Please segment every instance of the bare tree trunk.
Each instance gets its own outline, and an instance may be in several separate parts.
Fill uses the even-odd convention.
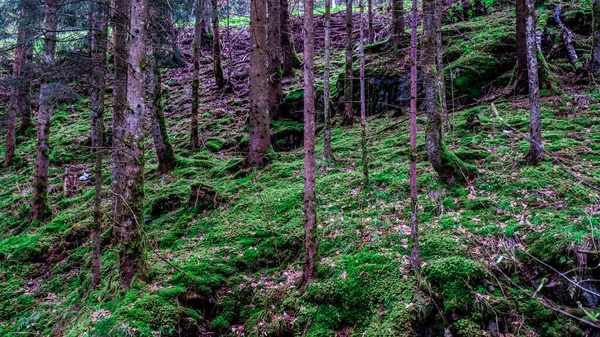
[[[58,0],[46,0],[45,5],[44,32],[44,46],[42,58],[43,62],[43,74],[41,79],[39,103],[35,169],[33,186],[32,209],[32,219],[41,219],[46,215],[48,210],[47,201],[48,174],[49,166],[49,154],[50,150],[49,146],[50,120],[53,108],[53,99],[52,84],[54,81],[54,71],[58,14]]]
[[[277,118],[279,114],[279,105],[281,102],[283,96],[281,78],[282,71],[281,52],[281,15],[280,0],[268,0],[268,16],[267,20],[268,42],[268,54],[269,58],[268,63],[268,86],[269,84],[268,95],[269,112],[271,120]]]
[[[283,76],[289,76],[293,74],[294,69],[300,68],[301,63],[295,51],[293,33],[290,21],[289,5],[288,0],[280,0],[281,38],[281,42],[280,46],[282,54],[282,66]]]
[[[592,66],[592,70],[595,75],[600,74],[600,0],[593,0],[593,18],[592,29],[593,39],[592,62],[591,60]]]
[[[91,107],[92,151],[95,152],[95,180],[94,182],[95,190],[93,206],[92,251],[91,262],[92,260],[92,286],[95,290],[100,284],[101,276],[101,262],[100,258],[101,252],[101,243],[100,236],[102,225],[102,214],[101,210],[102,196],[102,165],[103,155],[102,148],[104,145],[104,112],[106,55],[108,26],[107,22],[108,18],[108,4],[104,1],[99,1],[93,4],[92,33],[91,49],[93,66],[92,68],[91,81],[92,92],[91,97]]]
[[[151,126],[151,134],[153,139],[158,161],[158,171],[164,173],[172,171],[176,165],[176,161],[172,147],[168,137],[168,133],[165,122],[163,98],[162,83],[162,75],[159,66],[153,61],[153,67],[148,73],[149,78],[148,83],[148,100],[152,106],[149,107]]]
[[[417,37],[418,15],[418,0],[412,0],[411,21],[411,47],[410,51],[411,63],[411,81],[410,86],[411,90],[410,109],[410,145],[411,149],[410,156],[410,170],[409,174],[410,186],[411,210],[411,229],[412,243],[410,264],[413,270],[418,270],[420,266],[419,237],[418,230],[418,201],[417,178],[416,160],[417,156],[416,146],[417,130],[416,118],[417,112]]]
[[[352,89],[353,75],[352,61],[353,45],[352,32],[353,28],[352,5],[352,0],[346,0],[346,52],[345,73],[344,96],[344,106],[343,125],[350,126],[354,123],[353,114],[353,87]]]
[[[405,24],[404,15],[404,10],[403,8],[404,4],[404,0],[392,0],[392,34],[391,38],[392,46],[396,48],[400,48],[403,47],[404,41],[404,28]]]
[[[248,162],[251,167],[255,168],[263,166],[266,162],[265,153],[271,144],[270,135],[270,121],[267,101],[268,95],[267,63],[267,42],[266,21],[267,19],[266,0],[252,0],[251,6],[250,37],[251,50],[250,59],[250,90],[249,94],[250,100],[250,111],[249,122],[250,140]]]
[[[436,60],[438,79],[438,88],[439,92],[440,104],[441,109],[443,118],[443,131],[447,131],[450,130],[450,124],[449,120],[447,103],[445,82],[445,78],[443,60],[443,47],[442,32],[441,28],[443,16],[442,15],[442,6],[438,4],[435,11],[437,28],[436,26],[436,45],[437,51],[436,56]]]
[[[324,147],[323,156],[326,161],[330,161],[332,159],[331,140],[331,126],[330,87],[329,76],[330,78],[330,38],[331,8],[331,0],[325,0],[324,29],[324,82],[323,86],[324,90],[324,118],[325,122],[324,129]]]
[[[556,22],[560,28],[562,33],[562,38],[566,48],[569,59],[575,70],[579,72],[583,66],[582,62],[580,61],[578,57],[574,46],[572,33],[562,22],[560,15],[562,10],[561,6],[557,6],[554,12],[554,17]],[[535,28],[535,20],[534,22],[534,30]],[[537,49],[537,42],[536,47]]]
[[[315,257],[318,245],[315,234],[316,224],[316,194],[315,189],[316,181],[315,158],[315,109],[314,86],[314,33],[313,0],[304,0],[304,108],[304,195],[305,227],[305,258],[303,285],[309,285],[315,277]]]
[[[528,79],[530,106],[530,148],[527,157],[528,164],[536,165],[542,160],[544,151],[542,143],[541,124],[541,114],[538,77],[537,58],[537,52],[535,32],[535,11],[534,0],[525,0],[526,6],[526,34],[527,54],[528,62],[527,66],[528,70]]]
[[[120,274],[119,282],[121,289],[128,289],[134,277],[138,275],[145,269],[144,246],[142,238],[144,183],[144,152],[145,130],[144,124],[145,106],[145,84],[143,67],[146,61],[146,45],[148,41],[148,13],[149,9],[148,0],[133,0],[131,4],[130,19],[130,37],[128,43],[127,107],[124,118],[122,148],[115,149],[125,154],[124,170],[121,175],[114,177],[118,185],[123,186],[121,196],[124,207],[120,208],[121,213],[114,216],[120,220],[115,226],[117,236],[120,242]]]
[[[213,71],[217,87],[221,89],[225,86],[225,82],[221,59],[221,50],[220,35],[218,5],[218,0],[211,0],[212,6],[212,14],[213,36],[212,46],[213,50]]]
[[[365,65],[364,42],[364,0],[359,0],[360,11],[359,28],[360,34],[359,41],[360,73],[360,106],[361,108],[360,113],[361,117],[360,121],[361,125],[361,143],[363,167],[363,178],[364,188],[366,189],[369,183],[368,162],[366,131],[366,103],[365,80]]]
[[[525,20],[526,22],[526,11],[525,0],[516,0],[516,38],[517,60],[517,72],[515,78],[515,92],[519,94],[526,93],[528,89],[528,61],[527,56],[526,33]]]
[[[190,144],[191,150],[196,150],[200,148],[199,138],[198,123],[199,97],[199,77],[200,67],[201,51],[202,29],[202,11],[204,7],[203,0],[197,0],[196,3],[195,26],[194,34],[193,59],[192,97],[191,125]]]
[[[368,4],[368,42],[369,44],[373,44],[375,40],[375,33],[373,25],[373,1],[371,0],[367,0]]]

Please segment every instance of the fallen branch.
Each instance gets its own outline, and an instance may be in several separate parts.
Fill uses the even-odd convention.
[[[572,33],[562,22],[560,18],[561,10],[562,10],[561,6],[557,6],[554,12],[554,18],[558,25],[561,29],[562,33],[562,38],[568,53],[569,59],[571,63],[577,71],[583,68],[583,64],[579,59],[575,50],[573,43]]]

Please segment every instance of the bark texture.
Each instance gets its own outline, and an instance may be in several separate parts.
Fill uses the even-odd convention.
[[[326,161],[330,161],[332,159],[331,140],[331,122],[330,87],[329,79],[330,75],[330,36],[331,14],[331,0],[325,0],[324,27],[324,82],[323,86],[324,90],[324,118],[325,122],[324,129],[324,144],[323,157]]]
[[[220,89],[224,88],[225,84],[224,72],[222,67],[221,48],[220,36],[218,0],[211,0],[212,8],[212,13],[213,39],[212,43],[213,57],[213,72],[215,79],[217,87]]]
[[[164,173],[172,171],[176,165],[176,161],[171,143],[170,143],[165,121],[162,84],[162,74],[160,68],[155,64],[152,71],[149,74],[148,84],[149,90],[148,101],[151,105],[149,110],[151,125],[151,133],[158,160],[158,171]]]
[[[145,129],[144,125],[145,105],[145,83],[143,66],[146,62],[146,45],[148,41],[148,15],[149,7],[148,0],[131,0],[129,40],[128,45],[127,107],[124,116],[123,135],[120,148],[115,150],[125,154],[123,172],[115,177],[117,185],[120,185],[122,204],[117,217],[120,221],[115,224],[116,234],[120,241],[119,252],[120,261],[119,266],[119,282],[121,289],[128,289],[134,277],[141,276],[141,272],[145,269],[144,248],[142,237],[143,212],[144,154]]]
[[[39,99],[38,122],[35,168],[33,187],[32,205],[32,219],[40,219],[47,215],[48,208],[47,203],[48,172],[49,168],[49,155],[50,151],[49,147],[50,119],[53,108],[53,90],[55,57],[58,16],[58,0],[46,0],[45,5],[45,13],[43,30],[44,36],[44,44],[42,57],[43,65],[43,72],[40,82],[40,94]]]
[[[404,5],[404,0],[392,0],[392,34],[391,38],[392,46],[397,48],[401,48],[404,44],[404,30],[405,26],[404,11],[403,7]]]
[[[192,100],[191,121],[190,146],[192,150],[196,150],[200,148],[198,125],[199,95],[199,87],[201,48],[202,34],[202,10],[204,6],[203,4],[204,0],[196,0],[196,7],[193,52],[193,67],[192,90]]]
[[[268,16],[267,20],[268,42],[268,86],[269,84],[268,94],[269,114],[272,119],[277,118],[279,114],[279,106],[283,96],[281,79],[282,75],[281,46],[281,15],[280,0],[268,0]]]
[[[413,270],[418,270],[420,266],[419,237],[418,230],[418,201],[417,178],[416,160],[417,156],[416,148],[417,128],[416,118],[417,112],[417,37],[418,15],[418,0],[412,0],[411,19],[411,46],[410,50],[411,64],[411,78],[410,86],[411,90],[410,111],[410,165],[409,172],[410,188],[411,210],[411,230],[412,242],[410,263]]]
[[[315,232],[316,228],[316,194],[315,190],[316,184],[315,145],[315,109],[314,86],[314,28],[313,7],[313,0],[304,0],[304,63],[304,178],[305,246],[304,285],[309,285],[316,276],[315,265],[315,257],[317,250],[317,244]]]
[[[375,33],[373,25],[373,0],[367,0],[368,12],[368,42],[369,44],[373,44],[375,40]]]
[[[20,124],[16,132],[19,135],[23,135],[29,129],[33,127],[32,112],[32,106],[31,83],[33,79],[32,74],[35,74],[35,66],[33,62],[33,54],[36,35],[36,24],[40,15],[38,3],[32,0],[26,0],[24,4],[26,11],[23,19],[25,39],[24,38],[23,52],[24,58],[21,67],[22,75],[20,79],[20,95],[18,99],[18,104],[20,108],[18,112],[21,118]]]
[[[266,19],[267,9],[265,0],[252,0],[251,6],[250,37],[251,52],[250,57],[250,89],[249,93],[250,103],[249,130],[250,131],[248,164],[254,168],[260,167],[266,164],[265,153],[271,144],[270,135],[270,124],[268,104],[268,94],[267,63],[267,44]]]
[[[516,38],[517,60],[517,72],[515,75],[515,92],[519,94],[526,93],[528,89],[528,64],[527,55],[526,32],[526,9],[525,0],[516,0]]]
[[[542,143],[541,124],[541,114],[538,77],[537,58],[537,52],[535,30],[535,11],[534,0],[525,0],[526,6],[526,34],[527,54],[528,62],[527,66],[528,72],[528,82],[530,106],[530,148],[527,157],[528,164],[536,165],[542,160],[544,151]]]
[[[300,60],[297,55],[295,49],[292,29],[290,21],[289,4],[288,0],[280,0],[280,8],[281,12],[280,16],[281,22],[281,43],[280,45],[282,53],[282,70],[285,77],[293,74],[294,70],[300,68],[301,64]]]
[[[359,42],[360,72],[360,108],[361,140],[362,160],[363,180],[364,188],[366,189],[369,183],[368,162],[366,131],[366,103],[365,80],[365,65],[364,42],[364,1],[360,0],[360,10],[359,29],[360,33]]]
[[[593,0],[593,9],[592,14],[593,18],[592,27],[593,40],[592,59],[592,70],[595,75],[600,74],[600,0]]]
[[[353,99],[352,95],[353,91],[352,85],[353,79],[352,58],[353,50],[353,45],[352,32],[353,28],[352,5],[352,0],[346,0],[346,46],[345,53],[346,51],[345,72],[344,97],[344,104],[343,125],[349,126],[354,123],[352,107],[353,105]]]

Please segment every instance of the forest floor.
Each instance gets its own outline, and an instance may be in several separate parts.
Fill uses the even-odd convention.
[[[597,88],[564,84],[556,91],[543,90],[542,112],[544,148],[550,153],[538,167],[524,165],[529,119],[527,96],[498,96],[493,104],[481,103],[450,113],[453,129],[446,134],[447,147],[464,160],[479,167],[479,177],[461,186],[441,185],[424,154],[425,115],[418,118],[418,173],[422,274],[416,276],[407,268],[410,240],[409,162],[409,129],[404,117],[375,116],[367,121],[370,185],[365,189],[362,180],[359,126],[347,129],[337,125],[332,134],[333,162],[317,161],[317,201],[319,256],[318,277],[306,292],[298,289],[303,249],[303,149],[269,153],[270,165],[253,173],[240,168],[244,158],[246,102],[244,40],[240,32],[234,60],[244,60],[231,68],[237,83],[234,93],[218,93],[205,63],[201,121],[204,149],[194,153],[187,148],[190,93],[190,69],[172,69],[165,78],[167,121],[179,166],[170,174],[159,175],[151,142],[147,147],[145,240],[148,260],[147,282],[136,281],[126,294],[118,290],[118,252],[110,228],[110,197],[104,200],[106,230],[102,236],[102,287],[91,290],[89,229],[92,223],[93,180],[81,179],[87,172],[93,176],[93,158],[89,153],[89,100],[84,98],[58,107],[52,117],[50,187],[51,220],[42,223],[28,221],[30,187],[36,145],[31,133],[19,142],[19,166],[0,173],[0,336],[204,336],[211,332],[222,336],[445,336],[446,328],[455,336],[591,336],[598,331],[564,315],[564,311],[597,325],[598,290],[593,282],[576,283],[583,279],[598,279],[598,239],[600,235],[600,193],[579,180],[600,186],[600,120]],[[468,40],[477,43],[476,30],[489,21],[485,17],[444,29],[473,29]],[[183,57],[189,56],[189,32],[180,35]],[[110,187],[110,162],[107,153],[103,181],[107,191]],[[217,193],[203,199],[191,189],[200,186]],[[373,63],[383,64],[390,55],[370,54]],[[286,81],[286,88],[298,87],[300,76]],[[506,12],[497,25],[507,25],[513,14]],[[460,34],[454,41],[456,46],[468,39]],[[321,136],[316,146],[319,159],[323,145]]]

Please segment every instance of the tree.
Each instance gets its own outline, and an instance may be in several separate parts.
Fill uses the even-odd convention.
[[[428,158],[430,162],[442,181],[449,184],[459,180],[463,180],[475,173],[475,168],[464,163],[448,150],[443,140],[442,121],[440,110],[440,92],[439,85],[440,79],[437,68],[437,56],[441,51],[441,46],[436,44],[436,35],[440,25],[435,21],[441,18],[436,15],[436,0],[423,0],[423,38],[421,55],[422,63],[424,95],[424,103],[428,117],[428,121],[426,133],[426,146]]]
[[[541,116],[539,90],[537,62],[537,49],[535,31],[535,11],[534,0],[525,0],[526,12],[526,40],[528,64],[527,62],[529,95],[530,105],[530,148],[527,157],[528,164],[536,165],[542,160],[544,151],[542,143],[541,124]]]
[[[324,118],[325,122],[324,129],[324,147],[323,156],[326,161],[330,161],[332,159],[331,140],[331,126],[330,87],[329,79],[330,75],[330,39],[331,9],[331,0],[325,0],[324,27],[324,82],[323,86],[324,94]]]
[[[266,163],[265,154],[271,144],[270,135],[270,126],[269,111],[267,101],[268,96],[267,67],[266,63],[267,59],[266,4],[266,0],[252,0],[250,8],[250,43],[251,47],[250,58],[250,88],[249,92],[250,104],[249,127],[250,134],[248,163],[251,167],[256,168],[262,166]]]
[[[443,131],[447,131],[450,130],[450,123],[448,114],[448,110],[446,94],[445,79],[444,73],[443,58],[443,54],[442,49],[443,43],[441,30],[442,20],[442,6],[438,5],[435,10],[435,14],[436,16],[435,20],[437,25],[436,30],[435,42],[438,50],[436,54],[436,62],[438,78],[438,95],[440,99],[440,106],[443,118]]]
[[[369,44],[373,44],[375,40],[375,33],[373,23],[373,1],[371,0],[367,0],[368,4],[368,42]]]
[[[352,5],[352,0],[346,0],[346,50],[345,72],[344,95],[344,106],[343,125],[349,126],[354,123],[353,116],[353,90],[352,86],[353,76],[352,60],[353,46],[352,32],[353,28]]]
[[[515,22],[516,26],[516,39],[517,61],[517,72],[515,76],[515,92],[520,94],[528,91],[528,62],[526,38],[526,7],[525,0],[516,0],[516,18]]]
[[[314,64],[314,31],[313,0],[304,0],[304,100],[304,204],[305,236],[305,250],[303,284],[308,286],[316,275],[314,261],[317,250],[317,244],[315,232],[316,226],[316,195],[315,188],[316,182],[315,149],[315,119]]]
[[[139,274],[145,269],[144,246],[142,238],[144,183],[144,153],[145,129],[144,125],[145,105],[145,83],[143,67],[146,61],[147,30],[149,5],[148,0],[133,0],[130,5],[130,36],[127,47],[128,51],[127,102],[122,128],[122,135],[121,147],[114,150],[125,154],[123,170],[113,177],[114,183],[120,187],[122,204],[115,217],[120,220],[115,225],[116,233],[120,243],[119,252],[120,257],[119,272],[119,282],[121,289],[128,289],[134,277]]]
[[[361,143],[363,167],[364,184],[365,190],[367,187],[369,182],[368,165],[367,140],[366,137],[366,104],[365,81],[365,66],[364,43],[364,5],[363,0],[359,0],[360,11],[359,28],[360,33],[359,42],[360,72],[360,113],[361,117],[360,121],[361,125]]]
[[[593,0],[593,20],[592,27],[593,39],[592,62],[592,70],[595,75],[600,74],[600,0]]]
[[[409,173],[410,187],[411,209],[411,230],[412,242],[410,263],[413,270],[417,270],[420,266],[419,240],[418,227],[418,201],[417,178],[416,160],[417,156],[416,146],[417,128],[416,120],[417,110],[417,37],[418,15],[418,0],[412,0],[411,21],[411,46],[410,51],[411,65],[410,86],[411,90],[410,109],[410,164]]]
[[[25,0],[24,5],[26,10],[26,14],[24,18],[24,30],[25,36],[23,49],[24,57],[21,67],[22,75],[20,85],[20,92],[21,96],[19,100],[21,122],[16,133],[21,136],[29,129],[33,127],[32,110],[31,84],[35,70],[35,66],[33,62],[33,54],[36,35],[40,13],[37,2],[30,0]]]
[[[281,78],[282,71],[281,54],[281,18],[280,0],[268,0],[268,16],[267,20],[268,42],[268,83],[269,87],[268,92],[268,101],[270,118],[275,119],[279,114],[279,105],[283,97]]]
[[[191,123],[190,144],[191,150],[197,150],[200,146],[199,142],[198,121],[199,95],[199,78],[201,51],[202,29],[202,18],[203,0],[196,0],[196,7],[193,52],[193,67],[192,90],[192,100]]]
[[[102,225],[102,218],[101,205],[103,197],[102,184],[102,169],[104,138],[104,115],[106,55],[108,26],[107,22],[108,18],[108,4],[104,1],[98,1],[93,4],[93,14],[91,32],[91,44],[92,70],[90,78],[92,90],[91,97],[91,130],[92,150],[95,154],[95,169],[94,184],[95,188],[93,206],[93,226],[91,231],[92,237],[92,287],[96,288],[100,285],[101,273],[101,241],[100,236]]]
[[[215,79],[217,87],[220,89],[224,88],[225,84],[225,80],[222,66],[221,57],[220,30],[219,25],[218,0],[211,0],[212,8],[212,12],[213,38],[212,42],[213,58],[213,72]]]
[[[44,36],[44,44],[42,57],[43,65],[42,69],[43,73],[40,82],[40,94],[39,99],[38,122],[35,167],[33,186],[32,207],[32,219],[42,219],[47,213],[47,195],[48,181],[49,159],[49,146],[50,118],[52,113],[54,101],[53,96],[54,83],[55,79],[53,74],[55,62],[56,41],[58,17],[58,0],[46,0],[45,5],[45,13],[43,30]]]
[[[392,0],[392,31],[391,42],[393,47],[398,48],[402,48],[404,41],[404,28],[405,24],[404,15],[404,10],[403,8],[404,4],[404,0]]]
[[[281,22],[280,26],[281,32],[281,41],[280,45],[282,56],[282,71],[284,76],[292,75],[294,70],[300,67],[301,63],[295,51],[293,33],[290,21],[289,5],[288,0],[280,0],[280,16]]]

